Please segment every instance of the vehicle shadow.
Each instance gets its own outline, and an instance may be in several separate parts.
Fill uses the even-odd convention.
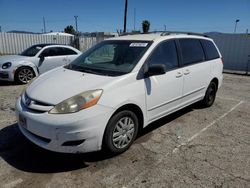
[[[0,86],[13,86],[18,85],[18,84],[14,82],[4,81],[1,80],[0,82]]]
[[[1,158],[5,160],[8,164],[20,170],[28,172],[39,173],[51,173],[71,171],[88,167],[87,161],[96,161],[103,160],[110,157],[112,157],[107,154],[98,152],[85,154],[69,154],[59,153],[48,151],[37,146],[32,143],[23,136],[19,129],[17,124],[12,124],[0,130],[0,154]]]
[[[32,143],[25,138],[19,130],[18,125],[15,123],[4,128],[0,130],[0,157],[4,160],[10,165],[19,170],[27,172],[38,173],[50,173],[65,172],[74,170],[81,169],[88,167],[90,162],[96,162],[105,160],[114,157],[106,152],[104,151],[95,152],[84,154],[69,154],[59,153],[48,151],[37,146]],[[160,119],[146,127],[138,136],[137,140],[138,139],[158,128],[193,110],[196,107],[193,105],[177,112],[165,117]]]
[[[197,104],[192,104],[194,105],[189,106],[171,114],[160,119],[155,121],[156,122],[151,123],[145,128],[139,132],[138,138],[142,137],[147,134],[167,124],[184,115],[196,109],[197,109],[201,108],[199,106],[201,105]]]

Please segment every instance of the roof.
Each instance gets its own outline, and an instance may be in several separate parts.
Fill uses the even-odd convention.
[[[114,38],[109,39],[112,40],[137,40],[148,41],[152,41],[163,38],[178,38],[182,37],[202,38],[208,37],[206,35],[198,33],[186,32],[154,32],[156,33],[138,34],[129,34]]]
[[[52,35],[55,36],[53,35],[60,36],[72,36],[73,38],[74,35],[68,33],[60,32],[49,32],[51,33],[46,33],[42,35]]]

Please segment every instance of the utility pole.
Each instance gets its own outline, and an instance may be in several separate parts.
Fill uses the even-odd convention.
[[[77,32],[78,34],[78,25],[77,20],[78,22],[78,16],[74,16],[75,20],[76,33]]]
[[[46,32],[46,27],[45,22],[45,18],[43,16],[43,28],[44,26],[43,30],[45,34]]]
[[[134,32],[136,29],[136,8],[134,8]]]
[[[164,25],[164,31],[166,31],[166,25]]]
[[[241,20],[237,19],[236,18],[235,24],[234,33],[236,33],[237,25],[237,23]]]
[[[125,0],[125,5],[124,18],[124,28],[123,33],[126,33],[127,19],[127,10],[128,4],[128,0]]]

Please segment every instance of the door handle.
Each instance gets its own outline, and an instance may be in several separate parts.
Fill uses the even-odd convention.
[[[186,69],[184,72],[184,75],[186,75],[190,74],[190,70]]]
[[[182,77],[184,75],[180,72],[177,72],[176,77],[177,78]]]

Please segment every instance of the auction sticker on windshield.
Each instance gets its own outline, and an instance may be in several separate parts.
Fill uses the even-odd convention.
[[[149,44],[147,43],[132,43],[131,42],[130,47],[145,47]]]

